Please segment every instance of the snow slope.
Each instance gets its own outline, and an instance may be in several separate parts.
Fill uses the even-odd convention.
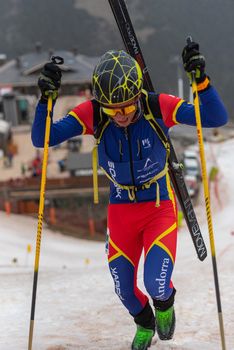
[[[49,231],[45,226],[42,233],[41,252],[33,340],[33,350],[95,350],[100,349],[125,350],[129,349],[135,330],[132,320],[115,295],[112,282],[106,263],[104,243],[80,240]],[[31,218],[13,215],[7,216],[1,211],[0,244],[1,251],[0,258],[0,350],[27,350],[31,303],[37,221]],[[151,350],[167,350],[216,350],[221,349],[211,258],[210,254],[204,262],[200,262],[197,258],[189,235],[185,226],[179,231],[178,253],[173,278],[177,290],[176,303],[177,325],[174,339],[167,342],[158,341],[152,345]],[[222,207],[215,199],[212,192],[213,215],[218,269],[227,347],[227,350],[234,350],[234,291],[233,287],[234,245],[234,180],[234,169],[233,165],[234,141],[230,141],[212,145],[212,152],[216,159],[216,163],[222,170],[222,176],[219,184]],[[209,251],[209,241],[204,212],[204,201],[197,208],[203,234]],[[27,252],[27,244],[33,245],[32,253]],[[138,279],[141,286],[142,271],[140,269]]]

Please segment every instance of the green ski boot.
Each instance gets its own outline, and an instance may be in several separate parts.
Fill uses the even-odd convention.
[[[134,322],[136,323],[137,329],[135,336],[132,343],[131,349],[134,350],[146,350],[151,346],[151,342],[153,337],[155,333],[155,317],[152,309],[149,303],[150,302],[147,302],[143,310],[138,314],[134,316]]]
[[[154,331],[152,329],[148,329],[143,327],[139,325],[137,325],[137,330],[135,336],[133,340],[131,349],[134,350],[146,350],[151,346],[151,342],[154,335]]]
[[[174,299],[176,291],[174,287],[171,296],[166,300],[161,300],[153,299],[153,301],[155,309],[155,320],[156,328],[158,335],[161,340],[171,340],[174,334],[176,318],[175,320],[174,301]]]
[[[174,333],[175,327],[175,315],[174,306],[171,306],[171,307],[164,311],[158,310],[160,309],[155,309],[155,313],[156,327],[158,335],[161,340],[168,340],[172,339]]]

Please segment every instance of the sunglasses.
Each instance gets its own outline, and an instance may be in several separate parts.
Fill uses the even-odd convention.
[[[102,107],[102,111],[106,114],[111,117],[114,117],[119,113],[123,115],[127,115],[131,113],[136,111],[137,109],[137,105],[136,103],[125,107],[119,108],[110,108]]]

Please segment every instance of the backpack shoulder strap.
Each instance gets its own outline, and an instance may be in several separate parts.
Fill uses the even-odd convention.
[[[143,90],[142,94],[142,98],[144,109],[144,116],[146,120],[148,120],[153,129],[155,130],[159,137],[162,142],[167,149],[168,146],[168,139],[166,135],[156,120],[158,118],[162,118],[162,116],[159,101],[159,95],[155,93],[148,93],[147,91]]]
[[[162,116],[159,101],[159,95],[153,92],[150,93],[143,89],[142,93],[144,110],[145,110],[146,114],[150,114],[150,112],[151,112],[154,118],[162,118]]]
[[[109,118],[101,111],[99,102],[93,99],[91,101],[93,105],[93,124],[94,136],[98,143],[99,143],[102,136],[104,130],[109,123]]]

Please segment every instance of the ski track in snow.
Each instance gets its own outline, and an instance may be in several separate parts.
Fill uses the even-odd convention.
[[[54,233],[43,226],[33,339],[33,350],[77,350],[81,349],[94,350],[126,350],[130,348],[135,329],[132,319],[122,306],[114,292],[113,285],[106,262],[104,243],[84,241]],[[205,208],[203,201],[196,210],[201,216],[200,220],[202,232],[207,245],[209,256],[204,262],[200,262],[197,258],[189,235],[185,226],[179,232],[177,259],[173,276],[173,280],[177,291],[175,304],[177,323],[174,339],[166,342],[155,339],[150,349],[155,350],[221,350],[216,301],[208,235],[204,212]],[[0,299],[1,303],[0,322],[0,350],[27,350],[30,317],[37,221],[32,218],[14,215],[7,216],[0,211],[1,226],[0,231]],[[234,178],[233,158],[234,150],[234,140],[212,146],[217,157],[217,161],[222,170],[223,177],[220,184],[223,208],[219,208],[211,192],[216,250],[227,350],[234,350],[234,292],[233,287],[234,235],[230,233],[234,230],[233,207],[234,181],[230,180]],[[140,287],[142,285],[142,271],[141,266],[138,277]],[[32,253],[27,253],[27,244],[33,245]]]

